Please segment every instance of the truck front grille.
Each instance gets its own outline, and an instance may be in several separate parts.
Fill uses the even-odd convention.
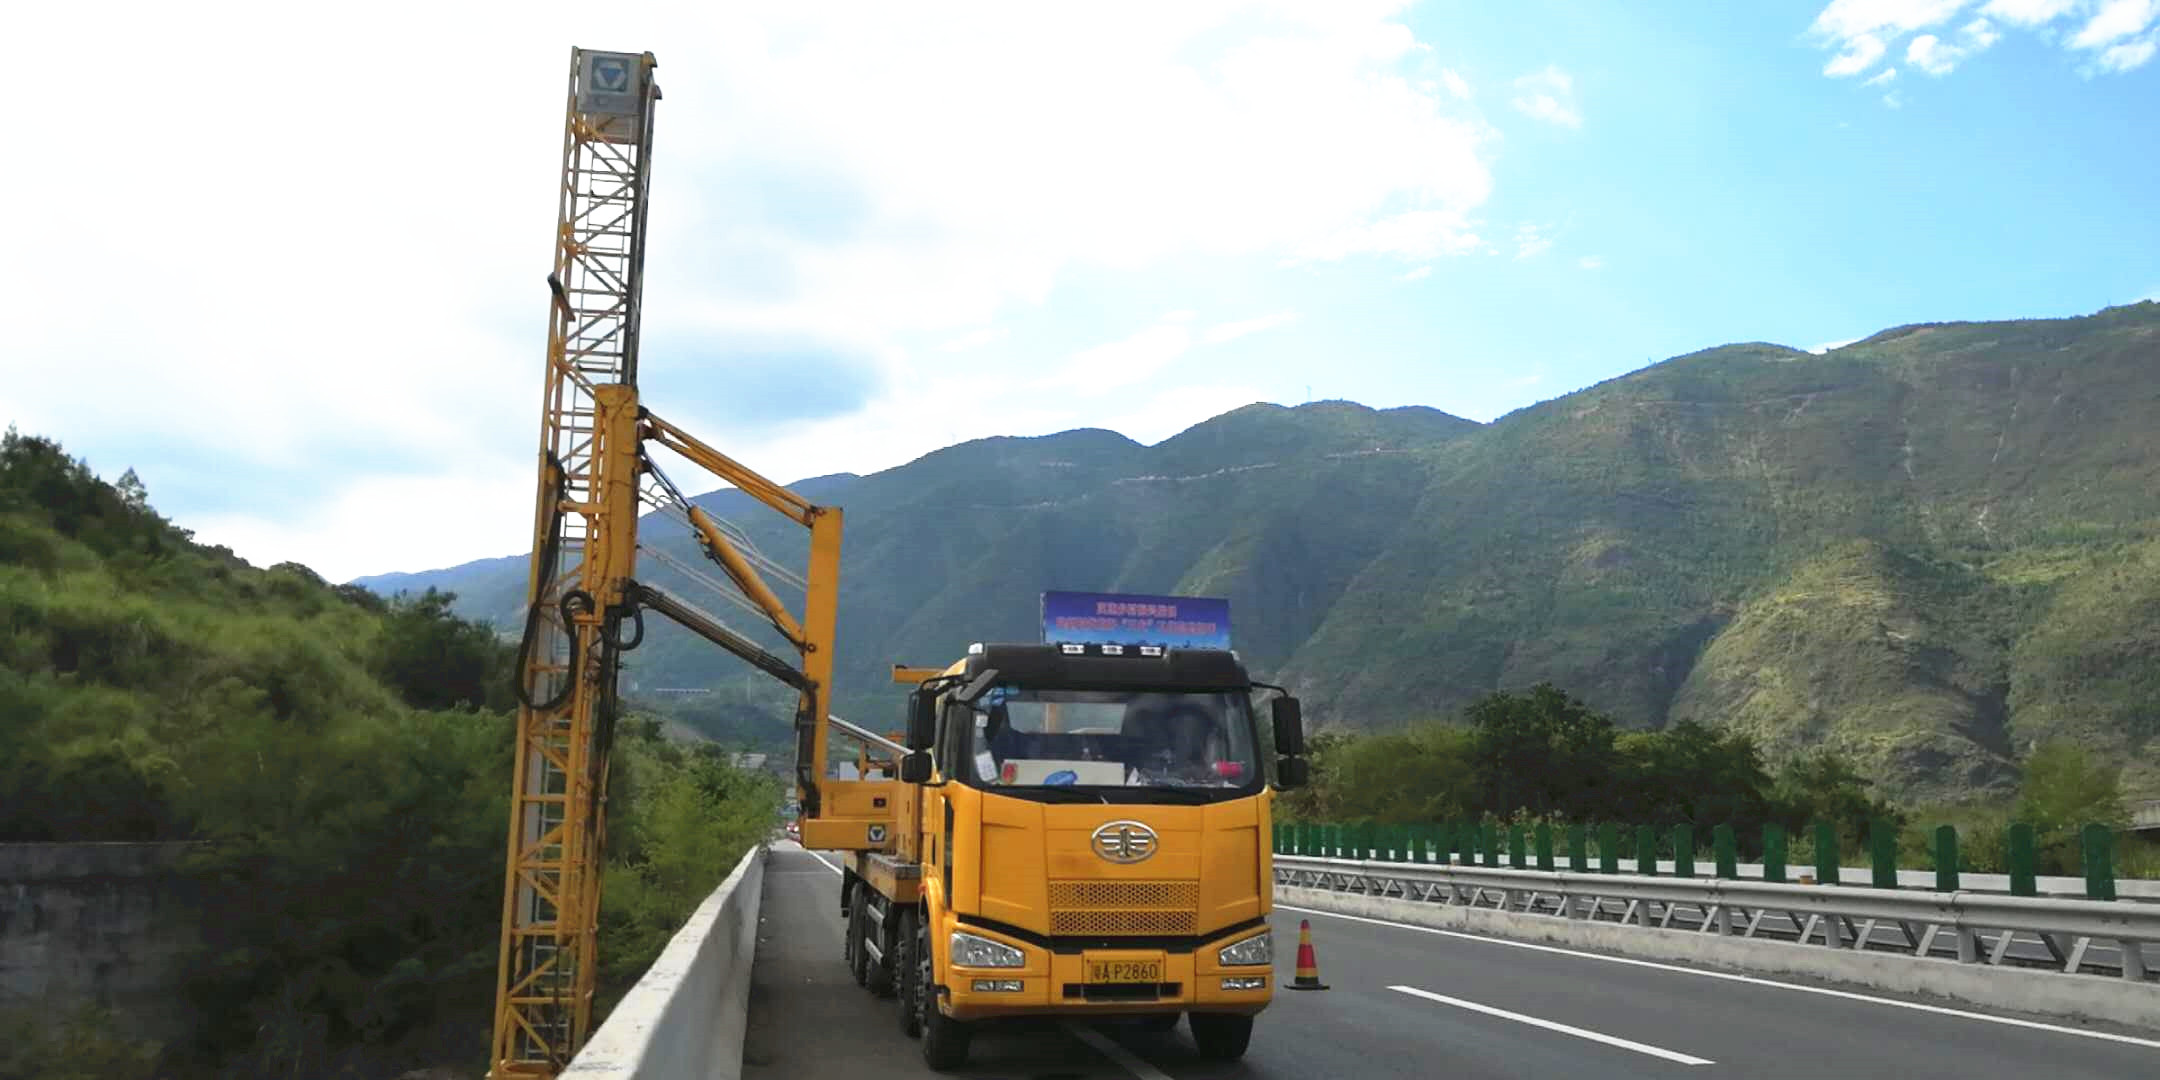
[[[1066,936],[1186,935],[1197,932],[1198,882],[1081,880],[1050,882],[1051,934]]]

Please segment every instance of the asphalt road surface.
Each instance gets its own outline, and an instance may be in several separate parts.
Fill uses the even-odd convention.
[[[1051,1022],[978,1034],[968,1066],[940,1075],[922,1065],[917,1042],[900,1034],[895,1003],[854,986],[842,963],[837,865],[788,843],[774,846],[766,873],[743,1073],[754,1080],[806,1080],[841,1076],[997,1078],[1001,1080],[1134,1080],[1448,1078],[1740,1077],[2055,1080],[2160,1078],[2160,1033],[2078,1026],[1950,1008],[1912,999],[1736,975],[1280,907],[1276,914],[1278,977],[1291,981],[1299,919],[1310,919],[1325,992],[1281,992],[1258,1022],[1248,1054],[1238,1063],[1200,1062],[1184,1029],[1154,1035],[1118,1023],[1092,1027]]]

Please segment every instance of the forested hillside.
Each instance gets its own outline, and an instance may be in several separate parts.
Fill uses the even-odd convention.
[[[186,871],[199,887],[204,945],[172,993],[197,1011],[195,1037],[167,1046],[143,1045],[124,1017],[87,1013],[59,1025],[49,1004],[0,1009],[0,1075],[385,1077],[428,1065],[477,1077],[484,1066],[497,950],[511,758],[511,651],[486,627],[451,615],[452,598],[430,592],[386,602],[363,588],[330,586],[298,564],[255,569],[222,548],[203,547],[155,513],[132,473],[108,486],[50,441],[9,432],[0,448],[0,793],[0,841],[201,840]],[[602,949],[610,995],[637,974],[691,909],[774,820],[779,793],[772,779],[731,769],[720,754],[666,743],[653,720],[635,720],[617,745]]]
[[[2060,736],[2122,765],[2130,794],[2160,797],[2160,573],[2160,304],[2147,302],[2074,319],[1904,326],[1820,355],[1761,343],[1691,353],[1480,425],[1428,409],[1373,410],[1341,402],[1236,409],[1152,447],[1100,430],[968,442],[871,476],[833,480],[818,496],[848,510],[839,655],[841,712],[896,716],[887,664],[946,662],[973,639],[1036,637],[1036,596],[1047,588],[1229,596],[1238,648],[1262,670],[1299,688],[1319,726],[1378,731],[1453,716],[1485,692],[1550,682],[1636,729],[1689,720],[1753,734],[1776,762],[1814,745],[1839,749],[1900,800],[2006,795],[2032,747]],[[632,662],[648,685],[709,686],[747,679],[740,665],[685,636],[660,632]],[[768,512],[736,517],[767,552],[799,566],[801,541]],[[513,626],[516,602],[459,610]]]

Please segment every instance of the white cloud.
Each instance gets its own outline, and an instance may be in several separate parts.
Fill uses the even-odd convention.
[[[1466,80],[1457,72],[1452,69],[1444,69],[1441,78],[1443,84],[1451,95],[1458,100],[1465,101],[1471,99],[1472,93]]]
[[[1892,109],[1902,109],[1904,102],[1902,97],[1897,91],[1892,91],[1883,95],[1882,101],[1885,106]]]
[[[1982,14],[2021,26],[2032,27],[2047,23],[2068,12],[2075,6],[2078,0],[1990,0],[1982,10]]]
[[[1905,46],[1906,63],[1932,76],[1945,76],[1965,60],[1997,43],[2003,35],[1993,20],[2040,33],[2045,40],[2088,54],[2087,73],[2127,71],[2148,61],[2160,47],[2160,0],[1991,0],[1977,7],[1978,15],[1959,28],[1954,37],[1933,31],[1966,9],[1972,0],[1833,0],[1818,15],[1810,30],[1819,42],[1837,51],[1824,67],[1825,76],[1846,77],[1867,71],[1907,34],[1915,35]],[[2053,25],[2061,20],[2074,24],[2059,30]],[[1888,76],[1880,75],[1866,81],[1869,86]]]
[[[1973,51],[1984,50],[1999,41],[2001,35],[1987,19],[1979,18],[1971,21],[1961,28],[1960,33],[1967,47]]]
[[[1004,327],[985,327],[948,340],[935,347],[940,352],[960,352],[979,348],[1003,340],[1009,333]]]
[[[1398,279],[1407,282],[1421,280],[1430,276],[1432,268],[1429,264],[1415,268],[1401,275]]]
[[[1936,25],[1955,15],[1965,4],[1967,0],[1833,0],[1818,16],[1813,26],[1816,33],[1841,41],[1882,33],[1895,36]]]
[[[1448,210],[1423,210],[1406,212],[1365,224],[1346,228],[1311,245],[1301,253],[1304,258],[1333,261],[1357,254],[1390,254],[1413,260],[1470,253],[1482,244],[1465,213]]]
[[[1936,78],[1947,76],[1963,59],[1992,45],[2003,38],[1986,19],[1973,19],[1957,31],[1957,41],[1945,41],[1934,35],[1919,35],[1905,45],[1905,62]],[[1886,75],[1866,80],[1866,86],[1871,86]],[[1885,69],[1894,75],[1895,69]]]
[[[2100,71],[2112,73],[2120,73],[2136,68],[2151,60],[2160,48],[2160,38],[2149,36],[2141,40],[2112,46],[2102,51],[2094,62]]]
[[[1863,82],[1863,86],[1873,86],[1886,84],[1892,81],[1897,77],[1899,68],[1888,67]]]
[[[1248,335],[1282,327],[1296,321],[1298,316],[1297,312],[1278,312],[1247,320],[1219,324],[1208,329],[1202,339],[1209,345],[1221,344]]]
[[[1123,387],[1148,380],[1191,349],[1195,336],[1183,321],[1166,320],[1125,338],[1077,352],[1061,367],[1043,378],[1039,384],[1043,389],[1084,390]],[[980,434],[1005,434],[1001,431]]]
[[[2070,41],[2072,48],[2096,49],[2143,31],[2160,13],[2160,0],[2104,0],[2098,10]]]
[[[1544,230],[1537,225],[1523,224],[1518,227],[1515,238],[1516,251],[1515,258],[1519,260],[1535,257],[1542,254],[1554,245],[1554,241],[1544,234]]]
[[[1579,128],[1583,120],[1574,100],[1572,77],[1556,66],[1549,65],[1543,69],[1517,78],[1514,82],[1516,96],[1511,103],[1516,109],[1534,118],[1570,128]]]
[[[1604,265],[1602,257],[1594,255],[1585,255],[1576,260],[1579,268],[1588,271],[1600,270]]]
[[[1906,61],[1929,75],[1938,77],[1949,73],[1963,57],[1963,50],[1956,46],[1945,42],[1934,35],[1924,34],[1916,37],[1910,42],[1906,54]]]
[[[0,361],[0,417],[29,420],[102,466],[194,457],[226,470],[294,470],[312,482],[235,507],[160,507],[256,561],[305,560],[332,578],[519,550],[531,517],[458,496],[457,463],[508,461],[509,487],[528,495],[545,273],[555,219],[567,26],[581,42],[656,50],[662,84],[644,314],[648,403],[776,476],[889,466],[950,440],[922,423],[932,389],[982,388],[991,363],[1040,364],[1045,356],[982,348],[1081,270],[1107,275],[1200,259],[1431,257],[1476,249],[1475,214],[1491,194],[1490,133],[1445,85],[1423,90],[1412,72],[1427,56],[1397,1],[1203,0],[1170,6],[1122,0],[1076,9],[968,0],[938,18],[876,0],[814,5],[444,4],[392,0],[343,14],[258,5],[259,10],[142,7],[117,34],[102,11],[51,4],[10,20],[22,40],[97,41],[93,51],[33,50],[15,58],[23,85],[69,85],[67,123],[43,129],[39,151],[68,168],[0,171],[0,201],[37,210],[13,224],[10,242],[40,258],[0,263],[0,294],[26,312]],[[743,336],[808,341],[861,358],[869,384],[845,416],[810,415],[730,438],[708,396],[726,341]],[[396,474],[404,512],[431,520],[429,556],[397,550],[341,513]],[[1032,390],[1014,381],[975,400],[991,418]],[[1151,384],[1118,406],[1142,410],[1185,390]],[[418,480],[398,473],[406,457],[437,463]],[[394,148],[400,179],[384,181],[385,148]],[[808,382],[787,392],[808,403],[823,396]],[[1065,422],[1098,420],[1060,404]]]
[[[1825,74],[1832,77],[1844,77],[1857,74],[1869,68],[1884,54],[1886,47],[1880,37],[1870,34],[1861,34],[1844,43],[1844,50],[1827,63],[1824,69]]]

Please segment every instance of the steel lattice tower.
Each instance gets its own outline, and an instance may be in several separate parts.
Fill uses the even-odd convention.
[[[613,653],[603,638],[634,565],[634,545],[610,544],[610,520],[637,512],[636,382],[647,187],[656,87],[652,55],[573,50],[562,158],[560,203],[550,309],[528,621],[521,650],[519,715],[492,1059],[493,1077],[553,1076],[567,1065],[588,1034],[596,975],[595,949],[614,676]]]

